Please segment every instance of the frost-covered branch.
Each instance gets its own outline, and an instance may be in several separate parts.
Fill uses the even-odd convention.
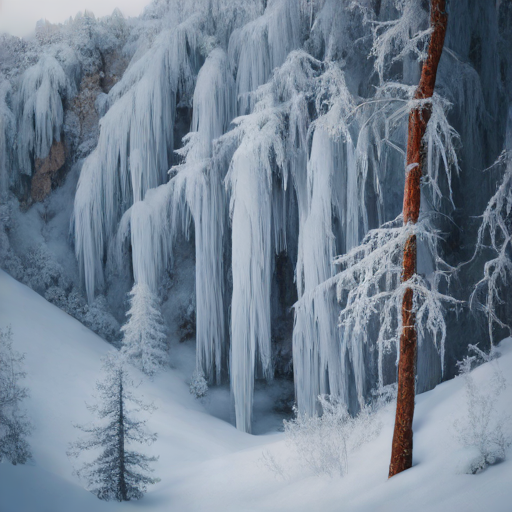
[[[379,353],[379,386],[383,387],[383,355],[392,345],[398,343],[401,326],[401,312],[403,295],[406,289],[413,289],[415,297],[414,308],[420,340],[430,335],[440,354],[443,368],[446,333],[446,326],[444,318],[445,305],[455,305],[460,302],[439,291],[440,283],[448,279],[453,270],[438,255],[437,245],[440,235],[432,226],[431,217],[424,217],[418,224],[403,226],[401,216],[392,222],[369,232],[360,245],[354,248],[346,254],[335,259],[335,264],[340,267],[339,273],[313,290],[310,295],[302,298],[301,302],[329,293],[329,288],[336,287],[337,298],[342,307],[339,320],[342,335],[342,339],[357,340],[362,344],[371,341],[375,322],[379,325],[376,343]],[[413,234],[428,251],[435,264],[435,271],[430,275],[425,277],[417,274],[409,281],[401,282],[401,263],[403,248],[406,241]]]
[[[469,301],[472,308],[483,311],[488,320],[489,335],[492,345],[494,341],[493,329],[495,324],[512,332],[512,326],[499,314],[499,307],[506,302],[502,297],[504,288],[511,283],[510,278],[512,274],[512,159],[511,153],[503,153],[495,164],[505,168],[502,180],[496,192],[490,200],[482,216],[482,222],[478,231],[476,249],[473,260],[482,252],[487,249],[494,253],[495,257],[485,262],[483,278],[475,285]]]
[[[459,159],[457,153],[460,138],[458,133],[450,124],[447,116],[453,104],[435,92],[431,98],[418,100],[413,98],[416,87],[393,82],[388,82],[379,87],[375,97],[380,100],[389,100],[389,104],[377,105],[376,119],[372,122],[377,124],[382,123],[384,127],[384,140],[389,140],[393,132],[408,116],[413,109],[429,109],[430,116],[423,141],[427,150],[422,181],[430,191],[434,207],[438,208],[444,195],[441,188],[443,173],[448,190],[448,197],[453,207],[452,187],[453,173],[458,174],[459,170]]]
[[[372,21],[373,44],[371,55],[375,57],[375,68],[382,84],[384,77],[384,73],[389,64],[403,59],[410,54],[414,54],[419,62],[426,59],[426,49],[432,30],[428,26],[428,12],[424,9],[422,0],[395,0],[394,4],[398,14],[397,19],[386,21]]]

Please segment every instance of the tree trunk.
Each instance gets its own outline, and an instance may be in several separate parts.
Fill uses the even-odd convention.
[[[128,501],[127,490],[125,475],[126,470],[125,463],[125,446],[124,423],[125,420],[124,415],[124,411],[123,382],[124,374],[120,370],[119,377],[119,421],[118,425],[119,431],[118,436],[119,474],[118,489],[119,501]]]
[[[389,473],[389,478],[412,466],[413,433],[412,428],[414,410],[417,343],[417,336],[413,306],[413,290],[409,288],[404,293],[402,308],[402,331],[400,339],[400,351],[398,371],[398,390],[396,416]],[[403,213],[404,224],[414,224],[418,221],[420,209],[420,182],[422,174],[422,157],[424,153],[423,140],[431,113],[430,105],[415,108],[410,112],[409,119],[406,167],[406,177],[404,194]],[[417,100],[426,99],[432,97],[435,85],[437,70],[443,48],[447,24],[446,0],[432,0],[430,24],[433,31],[429,45],[427,58],[423,65],[419,85],[414,96]],[[411,235],[405,245],[403,255],[402,281],[406,282],[415,275],[417,264],[417,243],[415,235]]]

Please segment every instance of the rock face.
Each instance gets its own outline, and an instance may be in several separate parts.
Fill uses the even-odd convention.
[[[66,152],[64,143],[62,141],[56,142],[54,141],[49,154],[45,159],[36,159],[35,164],[35,172],[32,179],[31,194],[32,200],[35,202],[43,201],[50,193],[52,188],[52,182],[57,176],[64,165],[66,160]]]

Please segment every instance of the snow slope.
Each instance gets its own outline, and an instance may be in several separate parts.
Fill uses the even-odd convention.
[[[81,484],[72,474],[72,463],[65,454],[68,442],[76,439],[78,434],[72,424],[87,422],[91,419],[83,401],[90,401],[96,379],[100,376],[100,357],[109,351],[109,345],[75,320],[47,302],[37,294],[0,271],[0,327],[12,325],[15,349],[26,353],[27,384],[32,395],[25,405],[36,428],[31,440],[34,462],[25,466],[0,465],[0,512],[78,512],[136,510],[157,512],[272,511],[406,511],[466,512],[479,511],[506,512],[512,510],[512,452],[506,461],[475,476],[458,473],[458,467],[467,454],[457,442],[452,424],[464,411],[464,391],[462,378],[447,382],[430,392],[418,396],[415,423],[414,468],[388,481],[387,474],[394,416],[391,406],[379,413],[384,424],[380,436],[349,457],[349,473],[343,478],[316,477],[297,467],[289,471],[285,479],[278,480],[262,463],[262,454],[266,450],[282,461],[290,460],[292,453],[279,432],[254,437],[236,430],[234,426],[208,414],[202,404],[192,398],[179,367],[141,385],[139,392],[159,407],[148,422],[149,429],[159,433],[159,440],[146,452],[160,455],[155,474],[161,479],[140,502],[120,504],[102,502],[82,488]],[[512,412],[512,339],[501,343],[502,356],[499,363],[509,385],[501,398],[500,407]],[[483,365],[475,371],[475,380],[489,378],[490,365]]]

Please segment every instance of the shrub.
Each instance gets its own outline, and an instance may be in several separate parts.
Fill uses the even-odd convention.
[[[363,444],[375,438],[380,432],[382,425],[376,418],[374,413],[377,407],[370,405],[363,407],[358,415],[353,418],[349,413],[345,404],[338,399],[327,395],[319,396],[319,401],[323,412],[321,416],[316,415],[310,416],[296,413],[296,418],[290,421],[284,421],[286,440],[294,449],[301,465],[311,470],[317,475],[327,474],[331,476],[347,474],[348,469],[348,455],[359,448]]]
[[[203,372],[200,370],[196,370],[193,374],[192,379],[190,385],[190,393],[199,399],[203,398],[207,395],[208,391],[208,385]]]
[[[506,450],[512,441],[509,430],[507,431],[506,426],[510,419],[497,410],[496,405],[499,397],[506,387],[506,381],[499,367],[494,349],[487,355],[475,345],[469,345],[470,355],[466,356],[462,361],[458,362],[459,374],[464,378],[467,410],[463,417],[455,421],[454,426],[458,439],[464,447],[476,449],[478,453],[463,470],[465,473],[476,474],[489,466],[504,460],[506,455]],[[478,386],[474,378],[473,372],[474,368],[483,363],[487,363],[491,366],[492,372],[491,378],[486,381],[482,387]]]

